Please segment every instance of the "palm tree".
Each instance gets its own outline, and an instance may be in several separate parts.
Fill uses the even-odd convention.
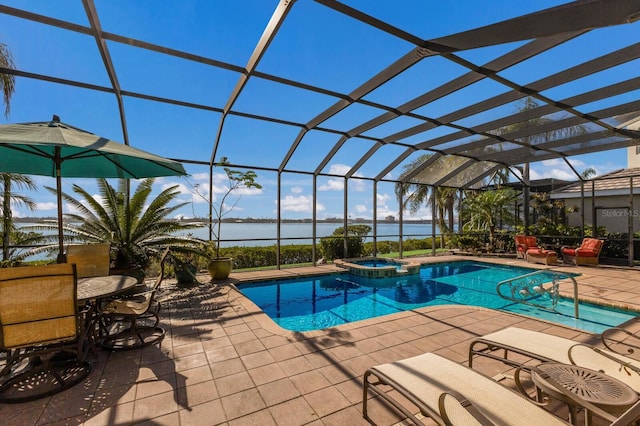
[[[587,180],[596,175],[596,171],[594,168],[590,167],[589,167],[585,169],[580,173],[580,177],[584,180]]]
[[[151,257],[159,255],[162,249],[169,246],[178,251],[187,251],[192,248],[201,246],[203,241],[187,234],[183,235],[178,234],[204,225],[199,223],[185,223],[168,219],[171,214],[189,203],[180,203],[170,206],[180,193],[176,184],[164,190],[154,199],[149,200],[155,178],[148,178],[141,181],[130,199],[127,198],[127,180],[119,180],[117,189],[110,185],[106,179],[97,179],[101,201],[96,200],[93,196],[77,184],[71,188],[78,198],[63,192],[62,197],[77,213],[64,215],[70,220],[62,227],[70,240],[110,243],[114,252],[115,269],[126,269],[145,268],[149,263]],[[58,228],[54,225],[40,225],[29,228],[53,230]],[[56,242],[57,235],[49,235],[49,241]],[[50,192],[55,193],[56,189],[47,187]]]
[[[512,211],[510,210],[516,197],[516,192],[511,189],[500,189],[493,191],[484,191],[474,194],[470,194],[465,200],[464,206],[465,210],[468,215],[468,220],[464,226],[465,230],[475,230],[488,231],[490,248],[493,249],[495,238],[495,230],[496,224],[499,218],[508,219],[512,217]]]
[[[12,192],[12,183],[15,183],[19,188],[34,190],[36,187],[31,178],[25,175],[6,173],[0,173],[0,185],[2,185],[0,192],[0,200],[2,204],[2,260],[7,261],[10,257],[10,252],[11,236],[15,231],[13,222],[11,206],[14,204],[23,205],[30,210],[34,210],[36,206],[35,202],[30,198],[24,195],[18,194]]]
[[[423,204],[431,205],[435,204],[435,211],[432,212],[433,220],[437,220],[438,226],[441,233],[441,241],[444,241],[444,234],[452,234],[454,226],[454,214],[456,201],[458,200],[458,189],[450,187],[430,187],[424,184],[410,183],[405,184],[397,183],[395,188],[396,196],[399,200],[404,199],[402,208],[409,210],[410,214],[415,214]],[[398,178],[401,180],[410,173],[431,157],[433,154],[424,154],[407,164],[403,167],[404,171]]]
[[[428,185],[410,183],[402,184],[398,182],[395,187],[396,196],[398,200],[404,199],[402,207],[404,209],[408,209],[411,214],[415,214],[424,203],[428,201],[428,197],[430,193]],[[399,177],[399,180],[401,180],[410,173],[431,157],[431,154],[424,154],[407,164],[403,167],[404,171]]]
[[[550,140],[568,138],[585,134],[587,129],[581,125],[575,125],[557,129],[551,130],[536,134],[519,137],[518,140],[532,146],[546,142]],[[504,136],[508,138],[509,134],[529,128],[534,128],[554,121],[554,119],[546,117],[536,117],[494,130],[492,133],[499,136]],[[522,178],[525,188],[525,224],[528,225],[529,213],[529,200],[528,189],[530,182],[530,165],[527,161],[522,168]],[[539,101],[529,96],[520,100],[517,110],[518,114],[533,110],[540,107]],[[496,149],[496,145],[489,147],[489,149]],[[502,143],[497,144],[498,150]]]
[[[11,241],[10,237],[14,230],[12,217],[11,206],[12,202],[24,205],[32,211],[35,207],[35,203],[28,197],[18,194],[12,194],[11,185],[13,181],[20,187],[25,187],[29,189],[35,189],[33,182],[29,177],[21,175],[5,173],[0,173],[0,177],[2,188],[2,212],[3,216],[2,223],[2,260],[7,261],[10,256],[10,252],[9,248]],[[12,74],[0,73],[0,86],[3,92],[4,112],[5,117],[8,117],[10,112],[10,101],[15,89],[15,78]],[[15,64],[11,53],[6,44],[0,42],[0,67],[11,69],[15,69]]]
[[[10,100],[15,90],[15,77],[10,74],[0,73],[0,85],[2,89],[5,109],[4,113],[5,117],[8,117],[10,112]],[[6,44],[0,43],[0,67],[11,69],[15,69],[15,64],[12,56]]]

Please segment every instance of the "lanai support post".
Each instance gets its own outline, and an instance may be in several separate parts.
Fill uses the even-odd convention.
[[[585,202],[584,185],[584,181],[582,181],[581,184],[581,211],[580,209],[581,215],[581,239],[583,239],[585,234],[584,232],[585,222]]]
[[[436,222],[437,218],[436,205],[436,201],[435,196],[432,196],[431,204],[432,214],[431,226],[432,230],[432,255],[435,256],[436,254]],[[432,191],[436,190],[432,187]],[[442,229],[440,229],[440,232],[442,232]]]
[[[630,177],[629,186],[630,190],[629,197],[629,210],[630,214],[628,216],[628,266],[632,267],[634,263],[634,218],[635,216],[633,194],[634,196],[633,180],[634,182],[633,176]]]
[[[398,237],[399,249],[399,257],[402,258],[403,256],[403,240],[402,236],[403,232],[403,201],[403,197],[402,195],[399,199],[399,233]]]
[[[277,179],[278,182],[277,187],[277,201],[278,199],[277,208],[277,223],[276,221],[277,229],[276,254],[276,265],[277,269],[281,269],[281,261],[280,257],[281,251],[281,207],[282,199],[281,195],[282,179],[282,172],[278,170]]]
[[[458,232],[461,236],[463,231],[462,214],[462,208],[463,204],[464,192],[461,188],[459,191],[458,208]]]
[[[314,266],[317,265],[317,176],[316,174],[313,175],[312,202],[313,203],[312,210],[312,259]]]
[[[373,185],[373,242],[373,256],[377,258],[377,189],[378,181],[374,180]]]
[[[344,188],[343,195],[344,193],[343,206],[343,247],[344,257],[346,258],[350,257],[350,253],[348,253],[348,193],[348,178],[344,177]]]
[[[591,180],[591,194],[592,204],[591,208],[592,212],[591,214],[592,230],[592,237],[596,238],[598,237],[597,233],[596,218],[595,194],[595,180]]]

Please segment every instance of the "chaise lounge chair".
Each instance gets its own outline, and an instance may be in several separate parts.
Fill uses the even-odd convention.
[[[559,362],[567,364],[572,364],[602,372],[623,382],[640,394],[640,362],[612,351],[598,348],[565,338],[544,333],[515,327],[509,327],[502,330],[474,339],[469,348],[469,366],[473,367],[474,356],[482,356],[497,360],[513,367],[522,367],[526,369],[535,364],[525,364],[531,359],[540,362]]]
[[[368,415],[368,391],[380,397],[393,406],[415,424],[424,424],[416,415],[416,410],[440,425],[517,425],[521,424],[550,426],[569,424],[522,396],[481,373],[433,353],[427,353],[414,357],[373,367],[367,370],[364,376],[363,399],[363,417],[372,423]],[[629,425],[640,416],[640,401],[633,405],[617,418],[590,404],[568,391],[566,396],[585,408],[611,422],[612,425]],[[417,408],[413,411],[406,406],[405,398]],[[399,401],[393,397],[396,392],[403,397]]]
[[[392,388],[413,403],[419,410],[422,415],[430,417],[438,424],[491,424],[514,425],[526,418],[528,426],[539,425],[549,426],[569,424],[550,413],[526,400],[523,396],[507,388],[485,375],[433,353],[427,353],[415,357],[373,367],[367,370],[364,376],[363,403],[363,417],[369,421],[367,406],[368,391],[383,398],[416,424],[423,424],[416,416],[390,393],[385,392],[385,386]]]

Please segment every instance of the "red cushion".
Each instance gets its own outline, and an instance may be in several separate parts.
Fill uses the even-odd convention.
[[[535,247],[537,244],[537,237],[533,236],[517,235],[516,237],[515,235],[515,240],[516,244],[528,247]]]
[[[579,248],[575,250],[576,255],[582,257],[597,257],[597,255],[595,251],[590,249]]]
[[[527,255],[538,256],[543,257],[541,256],[552,257],[557,256],[556,252],[552,250],[548,250],[535,247],[537,248],[532,248],[526,251]]]
[[[570,256],[589,257],[597,257],[600,250],[604,241],[592,238],[585,238],[583,241],[581,246],[577,248],[563,248],[562,253]]]
[[[600,249],[601,241],[597,239],[587,238],[585,238],[580,248],[583,249],[587,249],[589,250],[596,251]]]

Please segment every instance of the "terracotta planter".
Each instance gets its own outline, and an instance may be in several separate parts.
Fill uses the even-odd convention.
[[[207,268],[212,280],[220,280],[228,278],[229,275],[233,267],[233,259],[229,257],[223,257],[219,258],[210,260]]]

